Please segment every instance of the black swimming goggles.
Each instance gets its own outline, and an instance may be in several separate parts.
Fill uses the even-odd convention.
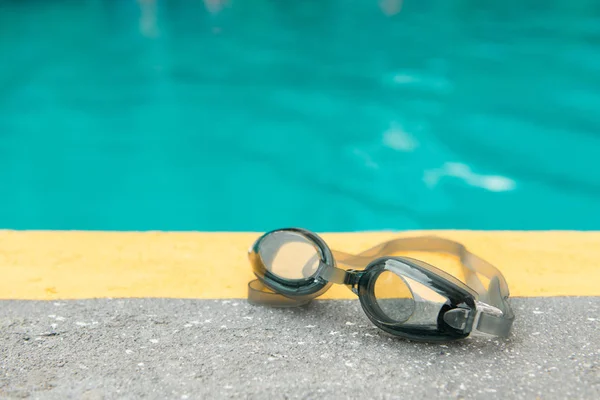
[[[445,341],[464,338],[475,332],[503,337],[508,336],[515,317],[508,300],[509,292],[505,278],[497,268],[471,253],[460,243],[434,236],[399,238],[382,243],[357,255],[331,250],[317,234],[302,229],[291,228],[271,231],[260,237],[249,250],[249,259],[257,279],[249,283],[248,299],[250,303],[287,307],[304,305],[328,290],[333,283],[346,285],[359,297],[362,308],[374,325],[391,334],[414,340]],[[462,263],[466,284],[446,272],[417,259],[394,256],[397,252],[439,252],[457,256]]]

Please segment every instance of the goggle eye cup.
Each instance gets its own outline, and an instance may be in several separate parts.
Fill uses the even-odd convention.
[[[447,311],[460,306],[473,311],[474,306],[472,297],[423,266],[423,263],[404,257],[389,257],[376,260],[369,265],[359,280],[358,291],[362,307],[369,318],[376,326],[392,334],[416,340],[449,340],[467,336],[469,332],[450,326],[444,319],[444,315]]]
[[[269,232],[259,238],[250,249],[249,257],[254,273],[261,283],[271,290],[290,299],[294,299],[303,304],[322,294],[331,286],[330,282],[318,278],[321,271],[334,265],[334,261],[331,251],[320,237],[309,231],[298,228],[288,228]]]

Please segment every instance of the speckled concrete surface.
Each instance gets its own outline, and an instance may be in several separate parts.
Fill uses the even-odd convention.
[[[79,399],[123,398],[180,399],[209,398],[368,398],[385,399],[430,398],[600,399],[600,298],[577,298],[540,298],[512,299],[517,316],[512,337],[505,340],[480,338],[445,344],[424,344],[391,338],[373,327],[363,314],[358,301],[319,301],[300,309],[273,309],[250,306],[243,300],[114,299],[50,302],[26,301],[0,301],[0,398]]]

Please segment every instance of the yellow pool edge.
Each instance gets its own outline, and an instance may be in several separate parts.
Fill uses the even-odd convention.
[[[247,250],[260,233],[252,232],[237,233],[223,232],[114,232],[92,231],[20,231],[0,230],[0,299],[47,300],[103,298],[182,298],[211,299],[246,298],[247,282],[253,278],[247,259]],[[472,251],[496,265],[506,276],[513,297],[582,296],[600,296],[600,232],[557,231],[469,231],[444,230],[438,231],[331,233],[320,234],[332,248],[356,253],[390,238],[429,234],[437,235],[462,242]],[[459,271],[453,259],[445,257],[417,254],[413,255],[455,273]],[[339,299],[354,298],[353,294],[342,286],[335,286],[322,299]]]

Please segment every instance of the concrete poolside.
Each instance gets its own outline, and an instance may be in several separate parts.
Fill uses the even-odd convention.
[[[517,317],[512,336],[505,340],[478,338],[440,345],[416,343],[391,338],[371,326],[352,293],[342,286],[329,291],[325,299],[299,309],[284,310],[249,306],[244,299],[247,282],[251,277],[245,254],[257,233],[194,233],[24,232],[0,231],[0,324],[0,397],[5,398],[241,398],[422,398],[486,398],[600,399],[600,232],[479,232],[445,231],[433,233],[461,241],[474,252],[498,266],[508,278]],[[332,248],[356,252],[393,236],[413,236],[420,232],[396,233],[323,234]],[[453,272],[457,267],[450,258],[417,255]]]

